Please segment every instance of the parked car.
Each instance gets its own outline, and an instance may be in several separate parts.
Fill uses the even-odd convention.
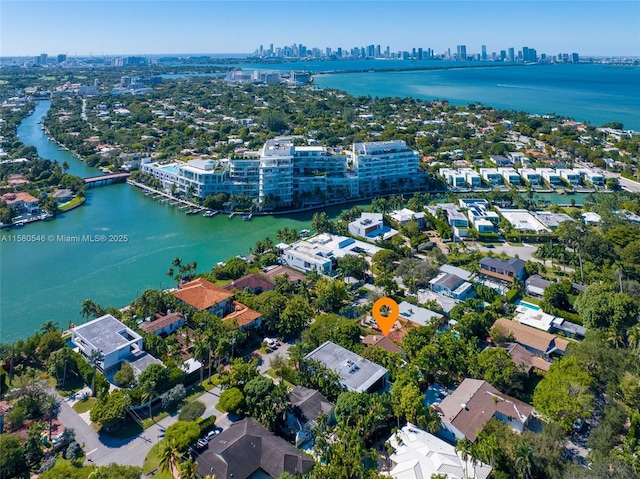
[[[209,441],[215,437],[219,434],[220,434],[221,430],[220,428],[216,428],[211,431],[210,431],[206,434],[205,439]]]
[[[271,349],[275,349],[277,348],[279,344],[277,340],[273,338],[264,338],[264,342],[266,343],[267,347]]]

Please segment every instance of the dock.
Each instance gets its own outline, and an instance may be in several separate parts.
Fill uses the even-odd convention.
[[[160,191],[131,179],[127,179],[127,184],[134,186],[143,190],[144,194],[159,201],[159,202],[168,204],[172,206],[177,206],[179,210],[185,211],[189,215],[193,215],[205,212],[205,213],[213,213],[207,216],[214,216],[218,212],[216,211],[210,210],[196,203],[186,200],[182,198],[178,198],[167,193]]]

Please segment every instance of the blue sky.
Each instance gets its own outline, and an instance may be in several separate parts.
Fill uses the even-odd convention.
[[[392,51],[409,50],[414,47],[432,48],[438,53],[465,43],[468,53],[478,53],[485,43],[489,52],[515,47],[529,46],[541,53],[577,52],[583,55],[619,55],[640,56],[640,1],[550,1],[538,0],[466,1],[448,0],[380,1],[372,0],[226,1],[192,0],[181,1],[135,0],[126,2],[97,0],[63,1],[2,0],[0,4],[0,56],[6,56],[67,53],[71,55],[97,55],[171,53],[250,53],[261,44],[279,46],[303,43],[308,47],[348,48],[372,44],[389,45]]]

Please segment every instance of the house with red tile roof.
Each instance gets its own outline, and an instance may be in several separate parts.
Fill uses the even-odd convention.
[[[7,206],[12,207],[19,212],[26,212],[31,213],[39,211],[39,200],[35,197],[28,193],[22,192],[17,193],[6,193],[0,198],[5,202]]]
[[[202,278],[197,278],[198,279],[182,284],[178,290],[171,292],[173,296],[199,311],[207,311],[221,318],[225,322],[236,322],[240,328],[257,327],[261,325],[261,314],[236,301],[234,293],[228,290]]]

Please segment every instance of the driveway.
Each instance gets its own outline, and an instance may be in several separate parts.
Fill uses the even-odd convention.
[[[291,343],[282,343],[276,350],[272,351],[267,354],[262,356],[262,361],[259,366],[259,370],[260,374],[264,375],[270,368],[272,359],[278,354],[284,358],[288,358],[288,351],[291,346]]]

